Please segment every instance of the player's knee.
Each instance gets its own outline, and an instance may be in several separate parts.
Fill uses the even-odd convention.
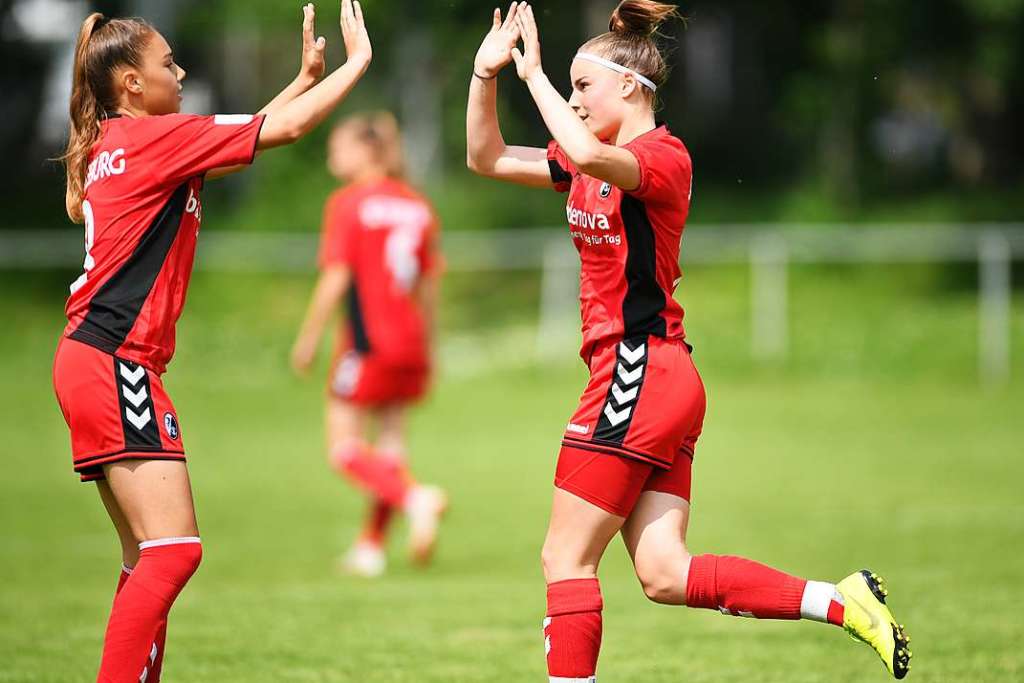
[[[638,557],[635,564],[636,573],[646,597],[653,602],[661,604],[678,605],[685,604],[686,592],[686,573],[688,557],[684,551],[669,552],[659,550],[644,557]]]
[[[546,542],[541,551],[540,557],[542,568],[545,578],[549,583],[553,580],[552,577],[556,572],[556,568],[559,563],[559,559],[557,551],[548,544]]]
[[[359,457],[362,451],[362,446],[358,440],[342,440],[332,445],[327,454],[329,464],[335,469],[342,470],[354,460]]]
[[[548,583],[567,579],[584,578],[593,574],[592,568],[588,568],[585,563],[562,545],[546,542],[541,551],[541,562],[544,575]]]

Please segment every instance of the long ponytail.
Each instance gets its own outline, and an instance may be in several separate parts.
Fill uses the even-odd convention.
[[[75,48],[72,89],[70,101],[70,120],[68,144],[62,159],[66,168],[66,210],[72,221],[78,223],[83,221],[82,204],[84,197],[87,171],[91,150],[102,134],[102,121],[117,105],[113,77],[117,68],[127,65],[140,66],[143,50],[154,28],[142,19],[109,19],[100,13],[92,13],[83,22]]]

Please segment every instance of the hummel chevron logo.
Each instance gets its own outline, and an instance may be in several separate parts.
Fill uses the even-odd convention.
[[[124,363],[120,363],[119,366],[121,376],[132,385],[138,384],[145,374],[145,370],[141,365],[136,367],[135,371],[131,371]]]
[[[624,342],[620,342],[619,351],[622,358],[630,365],[634,365],[642,359],[646,351],[645,344],[641,344],[635,349],[630,351]]]
[[[626,391],[619,388],[617,384],[613,382],[611,387],[611,391],[617,403],[621,406],[628,402],[633,401],[637,396],[640,387],[634,387]]]
[[[619,363],[617,366],[617,372],[619,377],[625,385],[630,385],[635,383],[640,380],[643,374],[643,366],[640,366],[631,371],[627,371],[623,364]]]
[[[143,402],[148,398],[148,393],[145,386],[142,386],[137,392],[133,392],[126,386],[122,385],[122,392],[125,397],[137,410]]]
[[[617,426],[629,418],[632,408],[628,406],[620,411],[615,411],[612,407],[610,403],[606,404],[603,412],[605,416],[609,421],[612,426]]]
[[[145,426],[151,421],[151,413],[148,407],[140,414],[136,414],[131,408],[125,407],[125,414],[128,420],[137,430],[142,431]]]

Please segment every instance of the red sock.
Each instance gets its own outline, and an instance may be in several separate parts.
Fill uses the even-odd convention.
[[[395,508],[391,505],[384,501],[375,499],[370,501],[367,516],[361,536],[363,540],[376,545],[383,545],[386,537],[388,528],[393,517]]]
[[[830,602],[827,614],[827,623],[837,626],[842,627],[844,623],[845,607],[843,604],[834,600]]]
[[[730,556],[702,555],[691,558],[686,590],[686,606],[698,608],[718,609],[724,614],[770,619],[801,619],[801,603],[806,581],[745,558]]]
[[[154,540],[140,544],[140,558],[131,575],[116,596],[105,636],[103,655],[97,683],[118,683],[142,681],[149,683],[159,680],[158,660],[162,663],[162,640],[166,632],[167,616],[174,601],[198,566],[203,552],[198,538],[189,537]],[[151,677],[156,668],[156,678]]]
[[[547,617],[544,622],[545,645],[549,677],[553,679],[564,679],[564,683],[593,683],[601,644],[603,603],[598,579],[567,579],[547,586]]]
[[[401,472],[384,459],[372,456],[364,446],[348,446],[337,450],[333,455],[333,462],[336,470],[350,478],[353,482],[379,499],[394,507],[401,507],[411,487]]]

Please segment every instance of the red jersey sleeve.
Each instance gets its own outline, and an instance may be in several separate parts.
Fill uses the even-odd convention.
[[[346,201],[343,193],[339,192],[332,195],[325,206],[318,263],[321,269],[335,265],[354,266],[355,254],[355,240],[358,235],[358,221],[351,203]]]
[[[133,141],[144,149],[152,162],[151,172],[160,183],[177,184],[193,177],[200,176],[213,169],[250,163],[254,160],[259,133],[265,117],[261,115],[225,115],[201,116],[182,114],[145,117],[132,132]]]
[[[555,190],[562,193],[569,192],[573,178],[576,174],[576,170],[574,166],[562,149],[555,140],[551,140],[548,145],[547,150],[547,158],[552,182]]]
[[[624,148],[632,152],[638,161],[640,173],[640,185],[636,190],[626,193],[643,201],[650,201],[662,203],[680,203],[685,205],[689,203],[692,179],[692,168],[690,156],[681,143],[673,144],[665,138],[645,139],[641,137],[625,145]]]

